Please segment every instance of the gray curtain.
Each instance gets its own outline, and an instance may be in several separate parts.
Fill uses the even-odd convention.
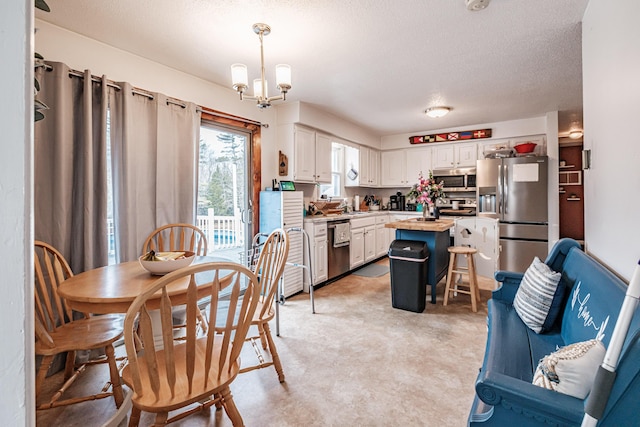
[[[110,105],[112,141],[111,149],[113,170],[118,172],[113,178],[114,226],[115,230],[116,258],[118,262],[134,260],[140,256],[144,240],[156,227],[169,223],[183,222],[194,223],[195,217],[197,171],[196,167],[199,138],[200,115],[194,103],[175,104],[162,94],[152,93],[148,96],[136,93],[129,83],[116,83],[123,89],[115,95],[115,102]]]
[[[69,69],[64,63],[46,62],[53,68],[49,72],[40,68],[37,72],[41,88],[37,97],[51,108],[45,112],[45,119],[35,123],[34,156],[34,218],[35,238],[51,244],[63,253],[75,273],[106,265],[108,260],[107,235],[107,185],[106,154],[107,98],[113,90],[107,86],[105,77],[101,82],[92,82],[90,70],[86,70],[83,78],[70,76]]]

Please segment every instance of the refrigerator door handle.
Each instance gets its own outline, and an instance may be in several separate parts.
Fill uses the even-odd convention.
[[[503,177],[503,201],[504,205],[503,207],[505,216],[507,214],[508,206],[508,200],[509,186],[508,182],[509,174],[508,166],[504,164]]]
[[[502,203],[503,191],[502,187],[503,183],[502,174],[502,164],[498,164],[498,172],[497,193],[497,213],[502,216]]]

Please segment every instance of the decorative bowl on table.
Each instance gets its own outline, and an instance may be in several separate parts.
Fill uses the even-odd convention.
[[[525,143],[518,144],[513,147],[516,151],[518,154],[522,154],[529,153],[533,152],[537,144],[532,142],[523,142]]]
[[[195,257],[195,253],[188,251],[158,252],[150,251],[150,252],[140,257],[139,261],[142,267],[153,275],[164,275],[179,269],[191,265]]]

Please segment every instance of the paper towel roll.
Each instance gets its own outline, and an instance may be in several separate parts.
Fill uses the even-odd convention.
[[[354,209],[355,211],[359,211],[360,201],[359,195],[356,195],[354,198]]]

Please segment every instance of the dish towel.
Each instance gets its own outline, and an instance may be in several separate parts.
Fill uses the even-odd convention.
[[[334,241],[334,245],[345,243],[350,241],[350,223],[343,223],[341,224],[336,224],[335,228]]]

